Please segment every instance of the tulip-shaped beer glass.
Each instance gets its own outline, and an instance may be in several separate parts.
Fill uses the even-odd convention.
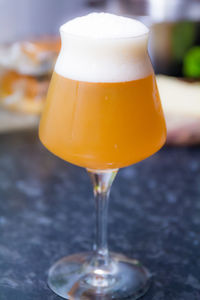
[[[63,25],[60,30],[61,34],[62,46],[55,68],[49,89],[46,105],[40,123],[40,138],[45,147],[59,157],[73,164],[86,168],[92,180],[96,207],[96,238],[93,252],[75,254],[60,260],[50,269],[48,281],[50,288],[56,293],[66,299],[120,299],[129,297],[136,299],[145,293],[149,285],[149,272],[137,261],[118,254],[110,253],[107,246],[107,217],[108,199],[111,186],[119,168],[125,167],[145,159],[160,149],[166,140],[166,131],[165,122],[158,92],[152,67],[147,51],[148,29],[141,23],[135,20],[102,13],[95,13],[84,17],[73,20]]]

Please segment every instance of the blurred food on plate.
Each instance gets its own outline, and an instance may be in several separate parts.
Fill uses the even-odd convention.
[[[15,43],[0,46],[0,105],[9,110],[31,114],[39,114],[42,110],[46,95],[50,78],[60,47],[60,42],[59,38],[51,37],[44,37],[37,40],[30,41],[14,42]]]
[[[193,145],[200,142],[200,81],[188,81],[174,77],[172,77],[161,75],[157,75],[157,82],[165,115],[167,124],[167,143],[177,145]]]
[[[163,75],[157,75],[157,81],[163,107],[166,118],[168,131],[167,138],[167,143],[174,145],[192,145],[200,143],[200,33],[200,24],[199,20],[182,20],[175,22],[168,22],[156,23],[152,25],[150,44],[150,50],[151,56],[156,73]]]

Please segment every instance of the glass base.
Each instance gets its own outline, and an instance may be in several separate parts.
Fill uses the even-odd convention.
[[[111,299],[123,299],[131,297],[131,300],[137,299],[146,293],[150,284],[150,273],[136,260],[130,259],[122,255],[111,253],[109,263],[104,269],[98,268],[95,263],[94,253],[82,253],[69,256],[62,259],[53,265],[49,271],[48,282],[49,287],[58,295],[65,299],[76,300],[82,299],[87,300],[96,299],[100,300],[102,299],[106,300]]]

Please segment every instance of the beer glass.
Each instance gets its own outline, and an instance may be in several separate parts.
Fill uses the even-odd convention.
[[[62,45],[52,78],[44,111],[41,119],[39,132],[40,138],[45,147],[59,157],[70,163],[86,168],[90,176],[93,185],[96,210],[96,236],[93,251],[86,253],[74,254],[58,261],[49,271],[48,284],[55,293],[66,299],[118,299],[127,298],[136,299],[144,294],[148,288],[150,279],[150,272],[137,261],[119,254],[109,252],[107,244],[107,220],[108,200],[111,186],[119,168],[125,167],[143,160],[159,150],[166,140],[166,127],[155,78],[147,50],[148,30],[144,25],[137,21],[106,14],[92,14],[77,21],[80,32],[74,32],[69,30],[67,23],[60,28]],[[131,34],[124,33],[109,35],[110,31],[119,30],[121,22],[127,22],[127,26],[132,25],[139,30]],[[87,20],[91,31],[87,34],[81,30]],[[95,34],[95,30],[101,24],[105,27],[102,34],[98,35],[100,30]],[[115,25],[115,30],[109,27],[110,22]]]

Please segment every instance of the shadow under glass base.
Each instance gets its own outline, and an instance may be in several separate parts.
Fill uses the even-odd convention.
[[[82,253],[69,256],[62,259],[53,265],[49,271],[48,282],[49,287],[58,295],[65,299],[76,300],[82,299],[85,300],[96,299],[100,300],[117,299],[124,299],[129,298],[132,300],[137,299],[146,293],[150,284],[150,275],[146,268],[145,268],[136,260],[130,259],[122,255],[111,253],[110,256],[110,260],[109,271],[105,269],[103,271],[95,266],[96,265],[90,262],[93,260],[93,253],[87,252],[89,253]]]

